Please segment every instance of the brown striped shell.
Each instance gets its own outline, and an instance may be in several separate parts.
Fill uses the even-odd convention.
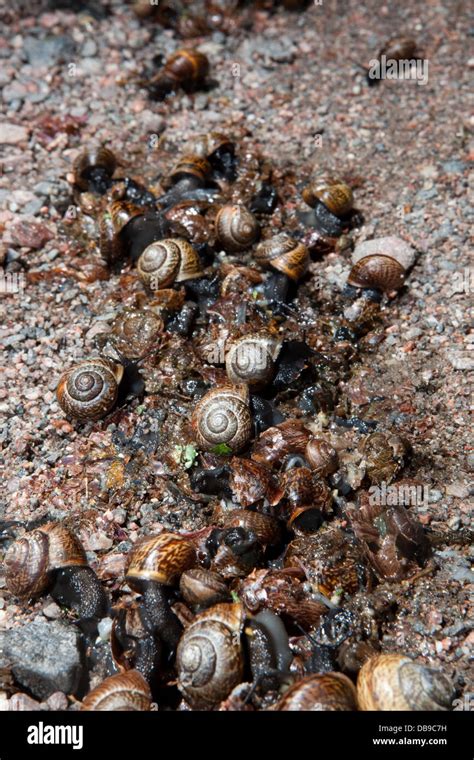
[[[192,245],[184,239],[178,238],[169,238],[151,244],[143,252],[137,262],[137,270],[140,278],[152,291],[166,288],[172,284],[200,277],[203,273],[198,253]]]
[[[129,671],[111,676],[103,681],[84,698],[81,709],[85,711],[150,711],[152,697],[149,685],[140,672],[134,670]]]
[[[186,603],[195,606],[206,607],[230,600],[230,592],[221,576],[217,573],[207,569],[201,568],[192,568],[182,573],[179,585],[180,591]]]
[[[324,173],[322,176],[316,178],[303,190],[302,195],[304,201],[309,205],[313,207],[320,201],[330,212],[339,217],[348,214],[351,210],[353,206],[353,194],[351,188],[343,181],[339,178]]]
[[[364,711],[444,711],[452,708],[453,688],[448,678],[441,672],[415,662],[406,656],[395,654],[381,654],[373,657],[364,663],[359,673],[357,683],[357,692],[360,709]]]
[[[226,698],[231,691],[243,679],[243,653],[241,639],[244,615],[241,604],[229,604],[223,603],[214,606],[197,616],[184,632],[178,646],[176,660],[176,666],[178,674],[178,688],[192,707],[196,709],[210,709]]]
[[[107,262],[111,263],[122,257],[124,253],[123,244],[121,238],[121,232],[131,219],[143,215],[143,209],[129,202],[117,200],[110,203],[101,216],[99,223],[99,247],[101,255]]]
[[[260,243],[257,247],[255,253],[255,260],[262,266],[266,268],[272,268],[284,274],[294,281],[298,280],[306,273],[309,263],[309,254],[305,245],[295,240],[285,233],[281,233],[273,237]]]
[[[81,543],[73,533],[59,523],[49,523],[31,532],[16,540],[9,548],[5,556],[6,583],[9,590],[17,596],[34,598],[44,592],[50,584],[51,580],[50,575],[52,571],[70,566],[87,566],[86,555]]]
[[[187,177],[192,177],[199,181],[199,183],[204,184],[212,170],[210,165],[206,158],[198,155],[189,154],[181,157],[170,173],[168,180],[168,184],[174,184]]]
[[[153,345],[164,328],[164,321],[160,316],[149,309],[144,310],[129,308],[125,308],[115,319],[112,326],[113,343],[122,356],[129,358],[135,358],[140,357],[147,353]]]
[[[357,697],[355,687],[346,675],[339,673],[326,673],[306,677],[295,683],[277,704],[274,709],[278,711],[357,711]]]
[[[324,477],[335,472],[338,466],[338,456],[336,451],[327,440],[317,438],[312,438],[308,443],[305,450],[305,457],[313,471],[319,475]]]
[[[147,537],[137,542],[131,550],[127,560],[125,579],[130,586],[135,589],[144,582],[151,581],[167,585],[173,585],[183,572],[193,566],[196,561],[196,554],[194,546],[191,542],[177,534],[169,533],[163,533],[157,536]]]
[[[194,85],[204,80],[209,71],[209,61],[206,55],[194,49],[180,49],[168,58],[165,64],[163,73],[175,80],[182,85]]]
[[[224,205],[219,211],[216,217],[215,222],[216,235],[219,242],[225,249],[231,252],[237,252],[242,251],[248,248],[257,240],[260,230],[258,222],[254,215],[243,206],[236,204]]]
[[[192,416],[192,423],[198,445],[205,450],[212,451],[216,446],[224,445],[233,451],[238,451],[244,447],[250,439],[252,430],[252,419],[249,404],[249,394],[247,386],[237,385],[216,388],[206,393],[196,406]]]
[[[123,366],[101,358],[86,360],[62,375],[59,381],[56,391],[57,399],[61,407],[67,415],[83,420],[97,420],[107,415],[115,405],[118,395],[118,387],[123,375]]]
[[[391,292],[399,289],[403,286],[405,279],[405,270],[400,264],[389,256],[377,255],[372,255],[359,260],[352,268],[349,274],[348,280],[348,284],[356,287],[376,289],[385,292]]]

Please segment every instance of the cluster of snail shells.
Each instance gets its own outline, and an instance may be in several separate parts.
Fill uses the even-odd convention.
[[[237,452],[246,446],[250,439],[252,430],[252,418],[249,403],[249,390],[247,385],[229,385],[214,389],[205,394],[195,407],[191,420],[198,444],[204,450],[212,451],[216,446],[225,445],[232,451]]]
[[[123,366],[101,358],[94,358],[83,361],[75,367],[62,374],[56,390],[57,399],[61,407],[67,415],[82,420],[98,420],[110,412],[115,405],[118,397],[119,384],[123,376]]]
[[[202,276],[203,272],[199,256],[196,250],[187,240],[180,238],[169,238],[150,244],[143,252],[137,262],[137,271],[140,278],[152,291],[166,288],[173,284],[182,282]]]
[[[415,261],[415,251],[410,245],[400,238],[393,235],[363,242],[356,246],[352,255],[352,267],[348,279],[348,284],[356,287],[376,289],[388,293],[398,290],[403,286],[406,274]]]

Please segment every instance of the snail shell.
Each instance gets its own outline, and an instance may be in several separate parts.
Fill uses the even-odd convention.
[[[262,546],[273,545],[277,544],[281,539],[282,534],[278,521],[272,516],[244,509],[232,509],[224,516],[223,523],[225,527],[240,527],[253,532]]]
[[[223,603],[215,606],[196,616],[194,622],[185,630],[178,645],[176,663],[178,674],[178,687],[187,701],[196,709],[210,709],[228,696],[232,689],[243,679],[243,654],[241,642],[241,636],[243,625],[243,610],[241,604],[227,604]]]
[[[277,704],[274,709],[280,711],[357,711],[357,697],[355,687],[346,675],[339,673],[326,673],[328,674],[315,675],[304,678],[294,684]]]
[[[121,355],[127,358],[135,358],[144,355],[152,346],[157,337],[164,330],[164,323],[162,318],[157,314],[150,310],[145,310],[131,309],[125,308],[117,317],[112,326],[112,332],[114,343]]]
[[[218,573],[202,568],[194,568],[184,572],[181,576],[179,585],[181,593],[186,603],[195,606],[199,606],[206,607],[230,600],[230,593],[223,579]]]
[[[189,147],[191,153],[200,157],[208,158],[212,157],[219,152],[223,152],[234,153],[235,147],[233,140],[223,133],[215,132],[210,132],[198,136],[192,140],[188,147]]]
[[[116,674],[106,679],[84,698],[81,709],[87,711],[150,711],[152,696],[147,682],[140,672],[134,670],[130,670],[125,673]]]
[[[181,180],[190,177],[196,180],[197,184],[204,184],[212,171],[211,166],[205,157],[197,155],[186,155],[181,157],[171,172],[168,179],[168,184],[175,184]]]
[[[318,439],[314,438],[309,441],[306,447],[305,453],[305,457],[313,470],[319,475],[324,477],[335,472],[338,466],[338,458],[336,450],[332,447],[330,443],[323,439]]]
[[[243,448],[250,440],[252,427],[252,419],[249,406],[249,394],[247,386],[241,385],[225,386],[211,390],[198,402],[192,416],[192,424],[200,447],[211,451],[220,444],[225,444],[233,451],[237,451]]]
[[[123,367],[104,359],[88,359],[62,375],[59,381],[56,392],[58,402],[66,414],[79,419],[97,420],[105,416],[115,405],[118,395],[118,387],[123,375]]]
[[[413,711],[445,711],[452,706],[453,688],[448,678],[438,671],[417,663],[405,656],[394,654],[382,654],[370,658],[361,668],[357,682],[357,692],[360,709],[364,711],[394,711],[398,710]]]
[[[276,359],[281,348],[281,342],[269,333],[262,332],[251,335],[246,335],[235,340],[230,346],[226,354],[225,362],[228,379],[232,384],[245,384],[256,387],[264,385],[270,381],[273,377]]]
[[[243,251],[252,245],[259,235],[259,225],[254,215],[244,207],[237,204],[223,206],[217,214],[215,221],[216,237],[226,250],[233,252]]]
[[[94,173],[98,171],[101,172],[110,179],[113,175],[117,164],[115,156],[112,151],[104,147],[92,148],[86,150],[78,156],[74,162],[73,166],[74,184],[80,189],[86,191],[89,189],[89,182],[93,177]]]
[[[137,269],[140,279],[153,290],[158,290],[162,288],[166,288],[175,282],[177,283],[200,277],[203,273],[198,253],[188,241],[180,238],[169,238],[151,244],[143,252],[137,262]]]
[[[4,562],[6,570],[6,583],[8,588],[15,596],[36,598],[47,589],[51,581],[51,572],[58,569],[75,566],[87,566],[87,561],[84,549],[76,536],[59,523],[49,523],[33,531],[18,539],[10,546],[5,556]]]
[[[284,274],[295,281],[301,278],[307,270],[309,263],[309,255],[308,250],[305,245],[295,240],[285,233],[281,233],[273,237],[260,243],[257,247],[255,253],[255,260],[260,264],[266,268],[272,268]]]
[[[192,49],[180,49],[170,56],[166,62],[164,68],[163,73],[173,79],[182,86],[191,85],[195,85],[204,80],[209,71],[209,60],[204,54]]]
[[[417,48],[417,42],[411,38],[405,37],[394,37],[387,41],[381,50],[379,56],[385,55],[387,59],[401,60],[402,59],[411,59],[415,57]]]
[[[166,585],[173,585],[177,578],[186,570],[192,567],[196,561],[195,549],[192,543],[176,534],[168,533],[163,533],[157,536],[148,537],[137,542],[129,553],[126,569],[125,579],[133,589],[140,591],[142,584],[151,581]]]
[[[348,283],[357,287],[372,288],[387,292],[397,290],[402,287],[407,272],[415,262],[415,250],[402,239],[394,236],[388,236],[364,242],[356,246],[352,255],[352,267],[348,279]]]
[[[320,201],[325,207],[335,215],[339,217],[344,216],[350,212],[353,206],[353,194],[351,188],[339,178],[325,174],[313,180],[303,191],[302,194],[303,199],[309,206],[314,207]]]
[[[124,253],[124,246],[120,234],[129,221],[135,217],[143,215],[143,209],[129,202],[116,200],[109,204],[102,215],[99,222],[99,247],[101,255],[106,261],[110,263],[122,257]]]

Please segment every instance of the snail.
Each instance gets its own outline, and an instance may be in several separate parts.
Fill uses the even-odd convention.
[[[390,59],[396,60],[411,59],[415,57],[417,49],[417,42],[411,38],[402,36],[389,39],[384,45],[380,51],[379,55],[379,59],[384,55],[388,61]]]
[[[251,246],[257,240],[259,233],[259,225],[254,215],[243,206],[236,204],[223,206],[219,211],[215,220],[215,227],[217,239],[222,246],[228,251],[233,252],[238,252],[243,251]]]
[[[260,243],[257,247],[255,253],[255,260],[261,265],[266,268],[271,268],[287,276],[290,280],[297,281],[304,275],[307,270],[309,263],[309,254],[307,248],[301,243],[295,240],[286,233],[281,233]]]
[[[243,607],[239,604],[229,604],[223,603],[214,606],[198,615],[183,633],[177,649],[176,664],[178,676],[178,687],[186,700],[194,709],[210,709],[226,698],[233,688],[242,681],[244,661],[241,637],[243,626]]]
[[[120,671],[133,669],[139,671],[149,683],[159,677],[163,669],[163,649],[160,638],[145,628],[140,602],[135,601],[126,606],[119,606],[114,617],[110,637],[110,645],[112,657],[115,665]]]
[[[270,466],[273,464],[281,464],[286,456],[293,454],[304,454],[306,446],[310,437],[310,433],[305,427],[303,422],[298,419],[288,419],[280,424],[267,429],[262,433],[254,444],[251,456],[257,462]]]
[[[56,391],[57,400],[66,414],[81,420],[97,420],[107,415],[114,406],[117,400],[119,386],[124,370],[123,366],[101,358],[87,359],[70,370],[66,371],[60,378]]]
[[[249,507],[265,499],[272,506],[276,505],[280,500],[282,496],[282,491],[278,484],[276,476],[271,471],[268,467],[260,463],[250,460],[234,457],[231,461],[231,473],[229,481],[233,496],[235,501],[243,507]]]
[[[275,517],[259,512],[254,512],[247,509],[233,509],[225,513],[222,521],[225,528],[243,528],[254,533],[257,539],[262,546],[273,546],[278,544],[282,536],[282,532],[279,523]]]
[[[254,683],[264,690],[278,689],[282,681],[289,676],[289,671],[293,656],[289,643],[288,633],[280,617],[270,610],[263,610],[251,618],[245,629],[249,663]]]
[[[253,530],[242,525],[221,529],[214,529],[206,542],[206,549],[208,553],[208,561],[212,570],[217,572],[225,579],[244,577],[257,566],[261,564],[262,556],[262,547],[256,534]],[[259,528],[263,533],[263,526]]]
[[[356,246],[352,255],[352,265],[347,282],[351,285],[356,287],[373,289],[388,293],[394,292],[403,286],[407,272],[415,262],[415,252],[411,246],[401,239],[393,236],[389,236],[364,242]]]
[[[76,610],[81,621],[87,626],[88,620],[94,628],[93,621],[101,618],[106,611],[107,601],[101,585],[94,571],[88,565],[84,548],[75,535],[60,523],[48,523],[16,540],[9,548],[5,556],[6,584],[11,593],[22,598],[36,598],[48,590],[56,601]]]
[[[104,147],[97,148],[89,148],[79,155],[74,162],[73,169],[74,184],[82,191],[93,191],[102,194],[104,194],[110,185],[110,181],[118,164],[112,151]]]
[[[208,132],[193,139],[189,147],[190,152],[199,156],[207,158],[215,174],[229,181],[234,181],[236,174],[235,143],[231,138],[224,134],[217,132]]]
[[[262,331],[254,334],[245,335],[235,340],[228,346],[225,358],[226,373],[229,381],[234,384],[246,384],[255,388],[264,386],[271,381],[275,371],[275,363],[281,348],[281,342],[273,335],[267,332]]]
[[[306,186],[302,192],[303,199],[309,206],[314,207],[320,202],[333,214],[338,217],[346,216],[352,209],[353,205],[353,194],[351,188],[341,179],[328,174],[324,174],[315,178]]]
[[[212,168],[206,157],[199,156],[199,155],[192,154],[182,156],[172,170],[164,185],[171,186],[180,183],[186,182],[186,186],[182,185],[183,191],[192,189],[203,186],[211,173]]]
[[[218,573],[202,568],[193,568],[184,572],[181,576],[179,585],[180,591],[186,603],[198,608],[205,608],[223,602],[230,601],[230,592],[223,579]]]
[[[170,608],[165,588],[174,585],[184,571],[192,567],[196,561],[196,553],[192,543],[176,534],[163,533],[157,536],[146,537],[135,544],[128,556],[125,574],[125,580],[131,588],[142,596],[144,624],[149,631],[157,634],[171,650],[175,647],[179,638],[181,627],[178,620]]]
[[[163,67],[146,85],[154,97],[161,98],[174,91],[179,88],[189,91],[193,91],[199,86],[204,83],[209,71],[209,61],[206,55],[194,49],[180,49],[170,56],[166,61]]]
[[[408,657],[397,654],[379,654],[371,658],[362,665],[357,680],[357,693],[360,710],[367,711],[444,711],[451,709],[454,694],[452,686],[448,678],[439,671],[415,662]]]
[[[85,711],[150,711],[152,696],[147,682],[141,673],[135,670],[130,670],[125,673],[121,673],[108,677],[84,698],[81,709]]]
[[[337,470],[338,464],[338,458],[336,450],[326,440],[318,438],[313,438],[306,444],[305,454],[305,458],[315,473],[323,477],[332,474]]]
[[[198,254],[194,247],[186,240],[179,238],[168,238],[152,244],[144,250],[137,262],[137,269],[140,279],[152,290],[158,290],[169,286],[174,283],[178,283],[203,276],[203,272]]]
[[[289,506],[288,528],[306,533],[312,533],[320,527],[328,511],[332,500],[330,490],[322,480],[315,480],[312,471],[306,467],[294,467],[283,474],[280,483],[281,487]]]
[[[319,675],[314,675],[301,679],[291,686],[281,699],[273,708],[278,711],[357,711],[357,696],[355,687],[348,677],[340,673],[326,673]]]
[[[362,545],[348,533],[333,525],[310,535],[298,536],[293,539],[288,546],[285,554],[284,563],[285,567],[304,566],[309,580],[315,589],[329,598],[342,591],[347,595],[352,595],[370,584],[370,576],[366,568],[366,564]]]
[[[211,451],[217,447],[224,446],[233,452],[238,451],[245,447],[250,440],[252,427],[252,419],[249,404],[249,394],[248,387],[243,385],[225,386],[213,389],[206,393],[196,406],[192,416],[192,424],[199,446],[207,451]]]
[[[124,308],[113,322],[111,332],[112,342],[121,355],[128,359],[139,358],[148,353],[164,329],[164,320],[150,309],[144,310],[129,308]]]
[[[391,483],[404,465],[404,461],[409,451],[409,445],[405,440],[396,435],[376,432],[369,435],[364,439],[361,447],[361,451],[365,465],[367,476],[372,484]]]
[[[99,225],[99,249],[102,257],[110,264],[119,260],[124,256],[125,250],[124,240],[122,233],[124,229],[133,218],[143,215],[143,209],[129,202],[116,200],[108,205],[100,218]]]

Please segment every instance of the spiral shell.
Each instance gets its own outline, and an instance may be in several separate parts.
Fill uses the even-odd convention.
[[[223,521],[224,527],[236,527],[243,528],[255,534],[259,542],[263,546],[275,545],[281,540],[282,534],[279,523],[275,517],[246,509],[233,509],[226,513]]]
[[[335,472],[338,466],[338,457],[336,451],[329,442],[323,439],[312,438],[307,444],[305,452],[305,457],[314,472],[323,477]]]
[[[313,180],[303,191],[302,194],[303,199],[308,205],[314,207],[320,201],[330,212],[339,217],[344,216],[350,212],[353,206],[353,194],[351,188],[339,178],[325,174]]]
[[[88,359],[62,375],[59,381],[56,392],[58,402],[66,414],[81,420],[85,419],[96,420],[101,418],[111,411],[117,400],[118,394],[118,387],[123,375],[123,367],[104,359]]]
[[[200,277],[203,273],[200,260],[197,252],[189,242],[180,238],[169,238],[149,245],[143,252],[137,262],[137,269],[140,279],[153,290],[157,290],[168,287],[173,283],[177,283]]]
[[[216,217],[215,223],[216,235],[218,240],[226,250],[233,252],[243,251],[252,245],[256,240],[259,234],[259,225],[254,215],[244,207],[237,204],[222,206]]]
[[[210,709],[227,697],[233,688],[243,679],[243,655],[241,641],[241,635],[243,624],[243,612],[241,604],[227,604],[223,603],[215,606],[198,615],[182,635],[177,651],[176,664],[178,675],[178,687],[191,706],[196,709]]]
[[[86,150],[78,156],[74,162],[73,166],[74,184],[80,189],[86,191],[89,189],[89,183],[94,173],[98,171],[103,173],[105,177],[111,178],[115,170],[117,164],[115,156],[112,151],[104,147],[92,148]]]
[[[194,178],[198,184],[204,184],[206,180],[212,171],[211,166],[205,157],[194,155],[186,155],[181,157],[172,170],[168,178],[168,185],[176,183],[185,178],[190,177]]]
[[[158,336],[164,330],[164,323],[162,318],[150,310],[142,310],[130,308],[126,308],[117,316],[112,326],[112,333],[114,344],[121,355],[127,358],[135,358],[143,356],[152,347]]]
[[[33,598],[42,594],[48,587],[51,581],[51,572],[58,569],[75,566],[87,566],[87,561],[84,549],[76,536],[59,523],[49,523],[35,530],[16,540],[9,548],[5,556],[6,582],[8,589],[16,596]]]
[[[137,542],[129,553],[126,569],[125,578],[131,587],[139,591],[143,582],[151,581],[167,585],[173,585],[176,580],[186,570],[192,567],[196,561],[195,549],[192,543],[179,535],[170,533],[163,533],[157,536],[148,537]]]
[[[252,426],[252,419],[249,406],[249,395],[247,386],[237,385],[235,386],[225,386],[211,390],[196,405],[192,418],[192,424],[200,447],[206,450],[212,450],[220,444],[226,444],[233,452],[241,449],[250,441]]]
[[[152,696],[147,682],[140,672],[134,670],[130,670],[125,673],[116,674],[106,679],[84,698],[81,709],[85,711],[150,711]]]
[[[348,279],[349,284],[358,287],[379,289],[384,292],[390,292],[401,288],[405,280],[406,273],[414,264],[416,252],[412,247],[402,239],[395,236],[389,236],[366,241],[356,246],[352,255],[352,267]]]
[[[281,348],[281,342],[269,333],[261,332],[255,334],[245,335],[232,342],[226,353],[225,362],[228,379],[232,384],[247,384],[254,387],[262,387],[273,378],[276,359]]]
[[[182,86],[195,85],[204,80],[209,71],[209,60],[204,54],[192,49],[180,49],[170,56],[166,62],[164,68],[163,73],[173,79]]]
[[[304,678],[294,684],[277,704],[274,709],[278,711],[357,711],[357,697],[355,687],[346,675],[339,673],[327,673],[319,675],[315,675]]]
[[[195,606],[206,607],[230,600],[230,593],[223,579],[218,573],[202,568],[194,568],[184,572],[181,576],[179,585],[181,593],[186,603]]]
[[[410,711],[444,711],[450,709],[453,696],[453,688],[448,678],[439,671],[417,663],[405,656],[396,654],[382,654],[370,658],[361,668],[357,682],[357,692],[360,709],[364,711],[395,711],[399,710]]]
[[[257,247],[255,253],[255,260],[260,264],[266,268],[272,268],[284,274],[295,281],[301,278],[307,270],[309,263],[309,255],[308,250],[305,245],[296,241],[291,237],[285,233],[281,233],[273,237],[260,243]]]
[[[125,226],[135,217],[143,215],[143,209],[129,202],[117,200],[110,203],[106,208],[99,221],[99,247],[101,255],[106,261],[110,263],[122,257],[124,253],[124,246],[121,237],[121,233]]]

